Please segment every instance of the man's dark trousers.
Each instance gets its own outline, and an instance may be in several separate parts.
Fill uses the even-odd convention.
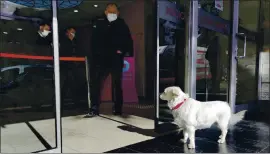
[[[78,69],[75,64],[61,64],[61,75],[60,73],[61,81],[61,100],[63,103],[66,95],[67,90],[70,89],[71,91],[71,96],[73,103],[74,103],[78,106],[80,105],[79,102],[80,99],[79,98],[78,93],[79,95],[78,88],[78,81],[79,79],[77,77],[77,69]],[[67,61],[66,63],[68,63]]]
[[[121,114],[122,110],[123,101],[122,82],[122,72],[124,61],[124,59],[122,55],[114,55],[113,57],[107,58],[93,58],[91,63],[90,61],[90,90],[91,102],[90,111],[99,114],[99,106],[101,102],[101,92],[102,86],[105,80],[108,76],[110,74],[111,74],[112,80],[112,94],[114,103],[114,112],[117,113]]]

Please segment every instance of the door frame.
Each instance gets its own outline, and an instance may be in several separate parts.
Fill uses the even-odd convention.
[[[228,88],[228,92],[227,99],[230,105],[230,106],[232,113],[235,113],[236,92],[237,82],[237,60],[238,56],[237,52],[238,48],[238,41],[237,37],[239,24],[239,1],[237,1],[231,0],[231,9],[230,20],[232,21],[230,26],[229,43],[230,50],[229,51],[229,71]]]
[[[155,112],[154,129],[156,130],[159,124],[159,102],[160,104],[159,99],[159,8],[158,1],[160,0],[155,0],[154,3],[154,5],[156,9],[154,12],[155,12],[156,22],[156,72],[155,89],[155,93],[154,97],[155,103]]]
[[[194,99],[196,99],[196,85],[197,79],[196,81],[197,71],[197,50],[198,29],[199,25],[198,20],[199,6],[199,2],[195,0],[196,1],[191,0],[193,1],[190,1],[189,13],[188,24],[189,22],[188,37],[188,45],[186,49],[187,57],[187,66],[186,73],[187,75],[185,79],[187,82],[188,83],[185,90],[188,91],[189,96]]]
[[[58,9],[56,0],[51,0],[53,16],[52,15],[52,19],[53,39],[53,50],[54,70],[54,74],[55,94],[55,117],[56,115],[55,122],[55,128],[56,144],[56,148],[49,150],[45,150],[38,152],[41,153],[62,153],[62,129],[61,110],[60,90],[60,75],[59,56],[59,37],[58,28],[57,9]]]
[[[61,100],[60,94],[61,96],[60,89],[60,75],[59,56],[59,36],[58,24],[57,11],[58,7],[57,3],[59,3],[55,0],[51,0],[52,2],[53,15],[52,19],[53,31],[53,47],[54,55],[53,53],[54,60],[54,64],[55,90],[55,97],[56,103],[55,101],[56,111],[56,147],[55,151],[58,152],[62,153],[62,128],[61,109]]]
[[[185,12],[188,12],[188,18],[185,19],[186,23],[185,27],[187,28],[186,32],[186,36],[185,53],[185,75],[184,80],[187,81],[183,90],[189,93],[190,97],[197,99],[196,98],[196,65],[197,47],[198,25],[198,1],[188,1],[187,4],[188,8],[184,8],[187,9]],[[154,5],[156,9],[155,11],[156,23],[156,69],[155,90],[155,94],[154,98],[155,102],[155,116],[154,125],[155,131],[158,127],[159,123],[159,102],[160,104],[159,97],[160,93],[159,88],[159,56],[159,9],[158,1],[160,0],[155,0]]]

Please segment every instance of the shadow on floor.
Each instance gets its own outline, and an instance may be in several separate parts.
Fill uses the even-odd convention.
[[[154,129],[144,129],[132,126],[122,125],[123,126],[118,126],[118,128],[125,131],[138,133],[138,134],[151,137],[157,137],[158,135],[155,131]]]
[[[50,119],[54,119],[55,117],[55,108],[52,106],[44,106],[46,107],[34,108],[21,108],[9,110],[4,110],[0,107],[0,127],[4,128],[5,125],[18,123],[30,121],[34,121]],[[148,106],[150,105],[144,105],[136,104],[132,105],[128,104],[124,104],[123,108],[123,112],[128,116],[124,116],[121,118],[129,118],[128,115],[133,115],[145,118],[152,119],[153,119],[154,112],[154,108],[152,105],[149,109]],[[86,101],[84,104],[67,104],[63,106],[62,107],[62,113],[61,117],[75,116],[78,115],[87,114],[88,110],[88,105]],[[100,113],[103,114],[108,115],[112,114],[112,111],[113,103],[102,103],[100,106]],[[146,106],[144,109],[143,106]]]

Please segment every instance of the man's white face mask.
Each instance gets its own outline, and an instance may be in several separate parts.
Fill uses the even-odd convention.
[[[107,13],[107,18],[109,22],[115,21],[117,18],[117,14],[109,13],[108,15]]]
[[[47,35],[51,32],[47,30],[42,31],[44,32],[40,32],[38,33],[42,36],[40,37],[44,37],[49,36]]]
[[[69,33],[74,37],[77,35],[74,33]]]

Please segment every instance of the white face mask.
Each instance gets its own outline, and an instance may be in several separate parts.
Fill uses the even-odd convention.
[[[108,15],[107,13],[107,18],[109,22],[115,21],[117,18],[117,14],[109,13]]]
[[[69,33],[74,37],[75,37],[75,33]]]
[[[44,30],[43,32],[39,32],[39,34],[42,36],[40,37],[44,37],[48,36],[49,32],[50,34],[50,31]]]

